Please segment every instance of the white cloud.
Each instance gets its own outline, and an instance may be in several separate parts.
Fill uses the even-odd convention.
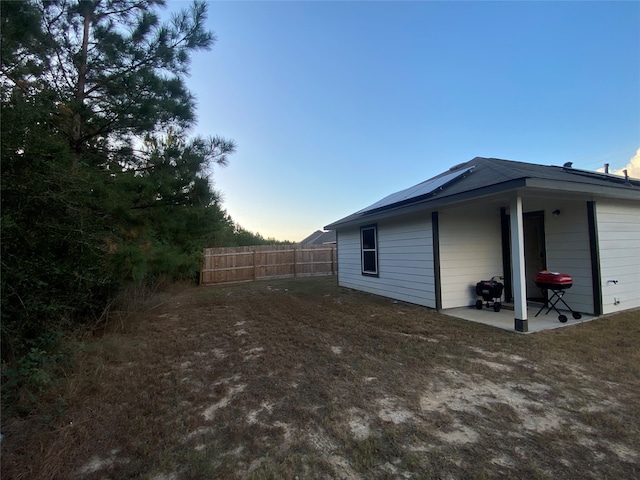
[[[638,148],[635,154],[631,159],[629,163],[626,168],[630,177],[640,178],[640,148]],[[621,171],[620,174],[624,174]]]
[[[610,171],[610,173],[617,175],[624,176],[624,170],[627,170],[628,176],[631,177],[640,179],[640,148],[638,148],[634,156],[630,160],[628,164],[624,167],[618,170]],[[603,167],[596,170],[602,172],[604,171]]]

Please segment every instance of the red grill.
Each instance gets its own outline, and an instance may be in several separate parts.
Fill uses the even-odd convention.
[[[546,300],[543,305],[535,316],[537,317],[544,308],[547,308],[546,315],[553,309],[557,312],[559,321],[563,323],[567,321],[567,317],[560,312],[556,306],[559,301],[571,312],[574,319],[581,319],[581,314],[572,310],[562,297],[567,289],[571,288],[573,284],[572,278],[569,274],[563,273],[551,272],[547,270],[543,270],[536,274],[535,283],[538,287],[542,289]],[[552,293],[551,297],[547,296],[550,290]]]
[[[572,278],[569,274],[552,272],[544,270],[535,275],[535,282],[538,287],[542,289],[550,289],[561,290],[570,288],[573,284]]]

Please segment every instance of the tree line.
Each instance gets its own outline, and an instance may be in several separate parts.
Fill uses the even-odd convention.
[[[274,243],[237,225],[222,207],[220,193],[214,189],[210,178],[213,166],[226,166],[237,145],[232,141],[218,136],[201,137],[188,134],[195,123],[196,100],[185,83],[193,53],[210,49],[217,38],[204,27],[208,6],[199,0],[164,22],[158,13],[165,0],[35,0],[1,3],[1,174],[2,226],[1,257],[2,358],[17,359],[45,335],[99,318],[116,294],[129,284],[152,283],[161,277],[176,280],[197,279],[203,247]]]

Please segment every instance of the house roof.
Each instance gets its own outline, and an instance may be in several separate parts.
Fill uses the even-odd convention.
[[[375,203],[325,227],[325,229],[334,229],[339,226],[362,222],[377,214],[418,206],[426,208],[434,208],[459,201],[466,200],[525,187],[535,189],[562,191],[610,197],[640,200],[640,180],[628,179],[615,175],[571,168],[570,166],[549,166],[492,158],[477,157],[469,161],[455,166],[447,171],[415,186],[390,195]]]
[[[318,230],[298,243],[301,245],[321,245],[331,243],[336,243],[336,231],[324,231]]]

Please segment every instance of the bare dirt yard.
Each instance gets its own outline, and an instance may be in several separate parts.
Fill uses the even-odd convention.
[[[76,366],[48,402],[30,415],[3,419],[2,479],[361,479],[640,479],[640,312],[625,313],[575,326],[525,336],[440,315],[435,311],[337,287],[335,277],[255,282],[228,286],[176,288],[158,295],[154,308],[122,329],[85,341]]]

